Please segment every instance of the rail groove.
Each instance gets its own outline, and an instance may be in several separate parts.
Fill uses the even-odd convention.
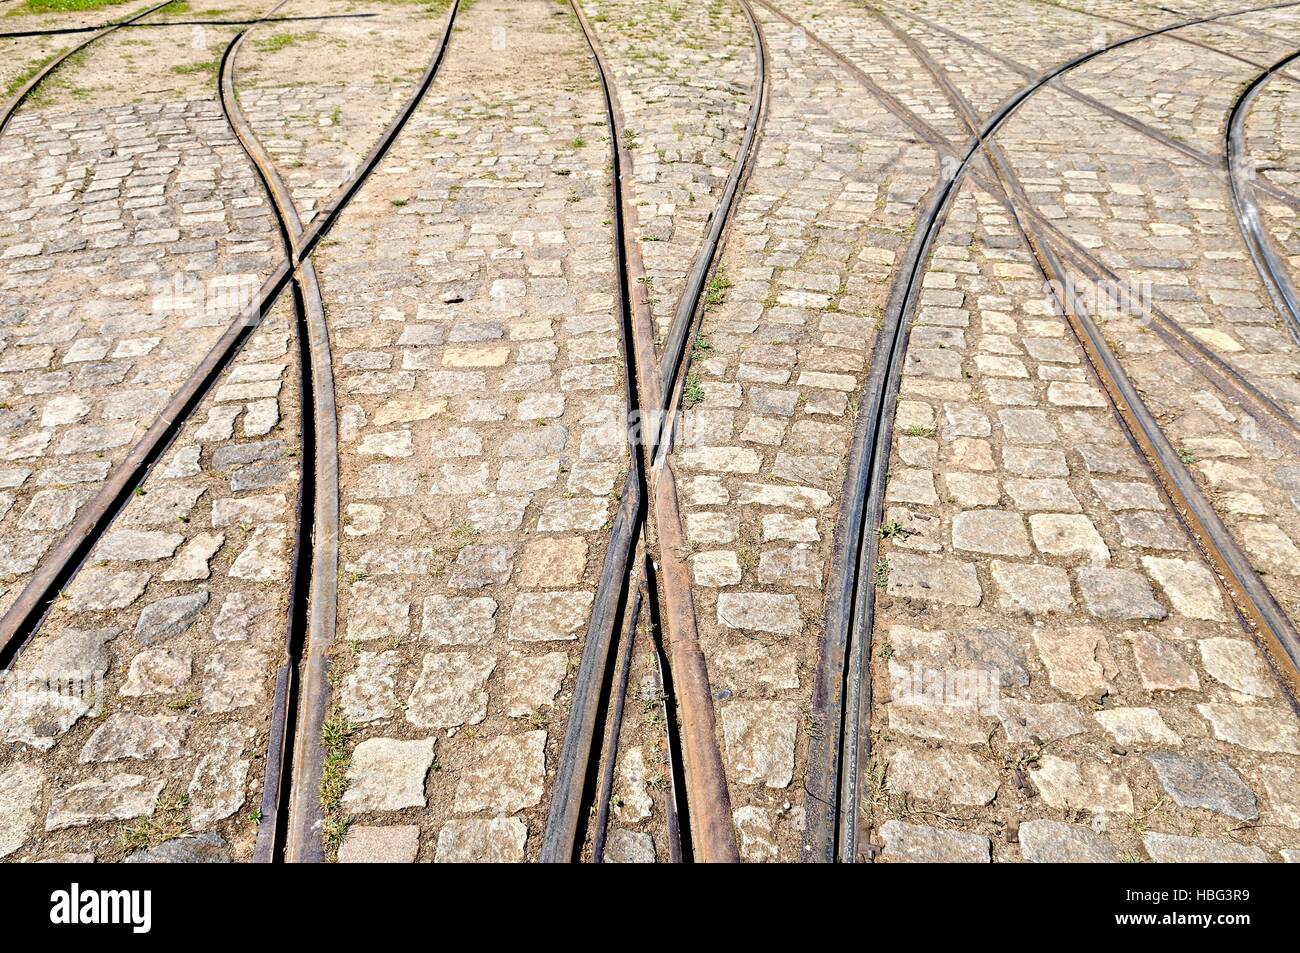
[[[266,760],[261,815],[254,860],[268,862],[284,854],[289,861],[323,859],[310,833],[323,825],[317,795],[321,770],[318,740],[328,707],[327,654],[333,640],[337,605],[337,567],[339,527],[338,442],[334,382],[323,300],[313,262],[304,260],[292,276],[302,400],[302,466],[290,593],[290,618],[283,660],[278,670],[269,749]],[[288,256],[297,257],[304,227],[291,194],[241,108],[234,87],[236,58],[249,32],[244,31],[233,39],[223,58],[220,79],[222,103],[230,123],[271,198]],[[292,800],[291,809],[284,796],[286,785]]]
[[[0,111],[0,135],[4,132],[18,108],[45,79],[67,60],[100,39],[170,5],[174,0],[164,0],[125,19],[113,22],[100,28],[94,33],[78,44],[49,60],[21,86]]]
[[[877,548],[873,527],[881,518],[894,406],[921,271],[958,185],[988,140],[1025,100],[1058,77],[1103,54],[1141,40],[1183,28],[1295,2],[1195,18],[1127,37],[1084,53],[1046,71],[1008,98],[975,131],[954,169],[946,164],[894,283],[882,323],[855,434],[836,535],[813,702],[813,727],[806,784],[808,814],[804,860],[825,862],[858,860],[860,769],[870,747],[863,734],[863,717],[869,712],[871,687],[868,672],[875,592],[863,568],[874,564]],[[1262,584],[1139,397],[1093,323],[1072,294],[1061,304],[1132,438],[1223,580],[1239,611],[1270,650],[1269,655],[1294,694],[1300,643],[1287,618]],[[1055,254],[1016,216],[1044,274],[1063,274]],[[794,26],[800,25],[765,0],[758,1]],[[842,63],[848,60],[812,37]],[[938,133],[926,128],[924,138],[933,142]],[[995,154],[989,160],[997,177]]]
[[[1245,152],[1245,120],[1253,101],[1266,83],[1300,55],[1299,50],[1278,61],[1255,77],[1233,104],[1226,128],[1224,148],[1229,174],[1230,191],[1239,227],[1254,264],[1278,311],[1296,342],[1300,345],[1300,301],[1272,240],[1263,226],[1254,192],[1256,185],[1253,166]]]
[[[645,589],[652,616],[663,605],[666,644],[655,644],[663,682],[681,713],[678,737],[686,797],[679,813],[688,819],[690,842],[674,852],[705,862],[730,862],[738,859],[706,665],[697,640],[676,490],[666,452],[674,438],[673,411],[679,404],[689,355],[684,345],[699,316],[704,288],[755,151],[767,97],[766,48],[748,0],[739,0],[750,21],[756,52],[754,97],[742,143],[676,309],[662,357],[656,359],[640,255],[635,240],[636,210],[625,190],[632,163],[623,136],[623,118],[611,72],[596,35],[577,0],[570,1],[601,80],[611,138],[615,244],[619,264],[625,359],[629,361],[628,408],[636,413],[640,426],[629,430],[630,473],[614,523],[577,679],[542,848],[543,861],[560,862],[575,860],[584,841],[580,826],[592,763],[601,759],[595,750],[596,724],[608,700],[601,693],[612,653],[616,620],[627,610],[628,595]],[[650,540],[658,559],[629,564],[628,555],[638,534],[643,538],[651,525],[657,537]],[[595,837],[603,845],[603,819]],[[660,585],[650,584],[661,573]]]
[[[178,434],[180,430],[307,259],[391,147],[426,94],[444,58],[460,2],[453,0],[436,50],[414,91],[348,180],[341,185],[289,248],[290,254],[275,269],[175,393],[125,459],[111,471],[96,494],[83,507],[62,539],[41,561],[22,592],[0,620],[0,667],[7,668],[41,625],[54,597],[73,578],[92,548]],[[323,683],[326,658],[309,646],[305,691],[310,692],[315,679]],[[311,628],[332,627],[332,612],[326,599],[312,603]],[[322,710],[323,698],[311,695],[310,704],[299,706],[302,712]],[[323,319],[308,315],[308,327],[323,326]],[[319,758],[299,749],[294,759]],[[313,417],[327,412],[327,405],[313,407]],[[327,585],[327,578],[312,579],[312,587]],[[300,761],[297,771],[309,774],[310,768]],[[287,678],[276,689],[288,689]],[[310,860],[305,847],[298,855]],[[310,363],[317,366],[317,348]]]

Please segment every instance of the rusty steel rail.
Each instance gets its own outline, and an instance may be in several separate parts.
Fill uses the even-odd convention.
[[[1242,409],[1263,419],[1276,435],[1300,452],[1300,423],[1287,410],[1249,381],[1233,366],[1153,303],[1149,310],[1135,301],[1135,306],[1157,335],[1201,374],[1216,389]],[[1031,217],[1047,235],[1055,250],[1091,280],[1120,282],[1120,276],[1047,217],[1026,196],[1020,211]],[[978,129],[979,119],[970,103],[919,41],[887,17],[878,7],[870,6],[873,14],[911,50],[934,77],[971,129]],[[1011,214],[1011,200],[998,180],[987,176],[978,168],[969,174],[989,193],[998,196]],[[904,10],[906,16],[928,28],[956,38],[961,37]],[[1058,80],[1052,84],[1055,89],[1070,89]],[[1132,118],[1118,112],[1114,117],[1121,121]],[[995,58],[999,55],[983,46],[982,51]],[[1007,60],[1012,69],[1022,71],[1018,64]],[[943,138],[942,133],[934,129],[934,137]]]
[[[641,452],[630,425],[627,429],[629,473],[617,508],[576,676],[565,734],[560,751],[540,856],[541,862],[560,863],[576,861],[583,845],[582,823],[587,812],[587,793],[596,752],[597,723],[607,703],[605,688],[616,632],[630,605],[635,569],[631,553],[642,533],[647,503],[645,470]],[[622,139],[622,118],[612,88],[613,79],[587,20],[575,0],[569,1],[588,46],[602,87],[610,145],[614,245],[618,291],[620,346],[624,363],[625,399],[629,415],[646,404],[645,388],[656,383],[647,371],[653,364],[653,342],[645,303],[644,276],[631,234],[635,232],[635,211],[624,194],[624,175],[631,162]]]
[[[258,18],[179,20],[168,20],[146,23],[128,21],[98,25],[1,32],[0,39],[13,39],[46,36],[74,35],[104,30],[108,28],[151,29],[184,26],[243,26],[248,27],[256,25],[344,19],[371,19],[380,15],[373,13],[340,13],[342,14],[302,15],[275,17],[269,16]],[[176,0],[169,0],[167,5]]]
[[[1111,398],[1113,409],[1134,445],[1139,448],[1166,497],[1219,576],[1225,592],[1236,606],[1248,632],[1262,642],[1273,668],[1296,705],[1300,698],[1300,634],[1259,576],[1142,399],[1094,319],[1075,294],[1064,267],[1037,220],[1027,221],[1021,210],[1033,205],[1000,145],[990,138],[998,126],[981,125],[973,109],[943,70],[923,49],[913,49],[975,135],[979,137],[1003,200],[1081,346],[1088,355],[1101,384]],[[1234,107],[1233,118],[1239,122],[1252,92],[1271,72],[1263,74]],[[1282,67],[1300,52],[1279,62],[1274,69]]]
[[[317,861],[324,858],[318,833],[324,825],[317,794],[323,763],[319,738],[328,708],[327,662],[335,631],[339,524],[339,476],[337,415],[329,336],[321,292],[313,263],[308,259],[301,262],[292,277],[299,351],[302,477],[299,490],[290,600],[290,623],[286,628],[285,653],[277,674],[255,860],[267,863],[283,855],[290,861]],[[223,56],[220,78],[221,100],[228,119],[273,203],[287,255],[297,257],[304,227],[292,195],[240,107],[234,88],[236,59],[248,32],[244,31],[234,38]],[[285,785],[289,785],[290,803],[284,799]]]
[[[1234,102],[1226,128],[1224,147],[1229,174],[1230,191],[1239,227],[1253,262],[1278,311],[1296,342],[1300,344],[1300,303],[1287,271],[1270,236],[1263,226],[1255,193],[1254,167],[1245,153],[1245,120],[1253,101],[1266,83],[1300,55],[1299,50],[1281,59],[1258,74]]]
[[[689,356],[685,344],[700,315],[704,289],[743,184],[751,169],[767,100],[766,46],[748,0],[738,0],[749,20],[755,44],[754,96],[740,148],[703,242],[693,262],[661,359],[656,359],[642,263],[636,240],[636,209],[626,191],[632,162],[623,137],[624,121],[612,74],[594,31],[576,0],[569,0],[599,75],[611,137],[615,246],[618,257],[624,357],[628,364],[628,408],[639,415],[641,440],[629,429],[631,470],[615,520],[576,681],[542,849],[542,861],[564,862],[576,859],[584,842],[581,828],[588,777],[602,756],[595,748],[596,724],[609,701],[602,692],[613,651],[615,624],[626,610],[630,592],[639,592],[649,574],[662,573],[661,585],[646,586],[652,614],[662,601],[666,646],[655,645],[666,693],[670,692],[680,714],[679,736],[668,738],[670,752],[679,741],[686,802],[680,815],[688,817],[692,858],[704,862],[734,862],[738,859],[707,666],[698,642],[675,485],[667,456]],[[629,569],[629,552],[649,521],[656,531],[655,567],[640,561]],[[613,761],[617,747],[604,753],[607,766]],[[597,805],[598,819],[603,824],[603,805]],[[597,844],[603,842],[603,830],[597,828]],[[598,796],[608,796],[603,782]]]
[[[443,61],[460,2],[453,0],[436,50],[417,87],[348,180],[339,187],[304,231],[288,259],[283,259],[175,393],[131,452],[109,473],[97,493],[83,507],[62,539],[42,560],[21,593],[0,620],[0,668],[7,668],[40,626],[54,597],[75,575],[93,547],[179,433],[191,415],[291,281],[295,269],[307,259],[391,147],[426,94]]]
[[[1170,136],[1137,117],[1107,104],[1067,84],[1058,78],[1050,83],[1051,87],[1170,149],[1177,151],[1218,174],[1223,174],[1226,168],[1223,157],[1205,152],[1188,143]],[[896,12],[931,31],[938,33],[977,51],[1030,80],[1036,77],[1036,71],[976,40],[967,37],[913,11],[899,8]],[[1300,210],[1300,196],[1270,182],[1264,182],[1257,186],[1274,198]]]
[[[171,4],[173,0],[162,1],[122,20],[116,21],[102,27],[81,42],[49,60],[16,92],[0,111],[0,135],[4,132],[19,107],[44,80],[68,59],[86,48],[96,41],[155,12]]]
[[[818,862],[857,861],[860,830],[858,806],[863,759],[870,754],[863,723],[869,719],[871,685],[869,671],[875,590],[868,575],[879,550],[874,529],[881,517],[893,419],[903,359],[924,264],[959,184],[989,139],[1024,101],[1060,76],[1105,53],[1156,35],[1257,10],[1300,5],[1292,2],[1200,17],[1129,36],[1079,55],[1040,74],[1002,103],[987,120],[979,124],[954,165],[944,162],[904,261],[897,273],[883,318],[854,437],[834,543],[831,577],[828,582],[823,638],[814,685],[806,792],[808,797],[804,860]],[[1217,569],[1243,615],[1262,630],[1275,665],[1300,662],[1300,640],[1182,464],[1091,321],[1078,316],[1074,299],[1067,303],[1072,326],[1108,387],[1121,419]],[[904,120],[944,155],[943,137],[908,110]],[[870,88],[874,82],[806,29],[813,42],[828,51]],[[1048,246],[1031,242],[1031,246],[1053,273],[1060,263]],[[802,26],[766,0],[757,1],[794,26]],[[880,101],[895,112],[890,96]]]

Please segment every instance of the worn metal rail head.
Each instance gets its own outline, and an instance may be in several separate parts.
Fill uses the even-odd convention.
[[[766,45],[748,0],[738,0],[750,23],[756,51],[754,95],[741,145],[704,239],[694,259],[661,356],[656,360],[651,319],[645,297],[644,271],[635,237],[636,210],[626,190],[631,161],[623,135],[623,118],[612,75],[594,31],[577,1],[569,1],[591,53],[604,95],[611,140],[615,241],[619,272],[624,357],[628,361],[629,407],[653,423],[645,447],[629,442],[632,470],[616,517],[579,668],[542,850],[543,861],[560,862],[575,860],[582,847],[581,823],[588,775],[600,756],[594,749],[597,721],[607,701],[602,691],[613,648],[615,625],[628,600],[628,587],[635,585],[627,557],[635,538],[650,516],[658,532],[661,586],[651,586],[646,596],[657,606],[662,602],[671,682],[680,716],[680,743],[693,857],[703,862],[738,860],[707,667],[698,643],[689,580],[680,554],[680,514],[671,468],[665,456],[673,438],[672,409],[679,405],[689,355],[685,344],[700,315],[704,289],[745,178],[752,167],[767,97]]]
[[[304,427],[313,447],[308,493],[299,498],[298,562],[309,569],[296,579],[291,615],[304,625],[303,655],[288,652],[277,674],[263,804],[264,823],[259,827],[255,860],[280,859],[303,861],[325,859],[318,789],[322,760],[320,732],[329,703],[328,652],[334,629],[338,534],[338,464],[333,381],[324,311],[309,256],[394,143],[428,91],[443,62],[460,3],[453,0],[436,49],[417,86],[362,162],[305,230],[285,188],[245,122],[236,128],[271,196],[285,237],[287,255],[167,404],[145,435],[109,476],[0,621],[0,663],[8,664],[42,622],[53,597],[74,575],[101,536],[172,442],[285,287],[293,285],[300,310],[300,354],[304,375]],[[227,48],[222,67],[222,100],[236,108],[226,113],[242,120],[233,89],[233,60],[241,35]],[[286,834],[284,783],[292,779]],[[292,771],[276,770],[291,757]]]
[[[268,862],[279,858],[285,846],[287,822],[307,818],[306,824],[292,828],[287,860],[314,859],[302,830],[321,827],[318,790],[322,766],[319,740],[328,705],[327,653],[333,641],[337,603],[337,565],[339,526],[338,441],[334,382],[324,304],[313,263],[306,259],[292,274],[302,400],[301,455],[303,469],[298,500],[288,624],[285,633],[285,651],[277,675],[265,769],[261,813],[254,861]],[[223,57],[219,80],[223,108],[240,143],[257,170],[271,200],[288,256],[294,256],[304,229],[292,195],[242,111],[234,89],[235,60],[248,32],[237,34]],[[286,787],[293,798],[293,810],[286,811]]]
[[[1300,56],[1297,50],[1273,64],[1257,75],[1235,100],[1226,125],[1224,151],[1229,173],[1230,190],[1237,222],[1253,262],[1278,311],[1294,340],[1300,344],[1300,300],[1290,279],[1287,268],[1280,259],[1276,246],[1263,225],[1255,192],[1254,165],[1246,154],[1245,122],[1251,106],[1264,85]]]
[[[0,135],[4,132],[19,107],[40,85],[43,81],[66,61],[98,40],[123,27],[131,25],[171,4],[174,0],[164,0],[139,12],[104,26],[80,42],[49,60],[29,78],[0,110]]]
[[[1123,38],[1068,60],[1032,79],[1009,98],[977,129],[953,165],[946,164],[894,283],[880,331],[851,451],[827,592],[822,646],[815,678],[806,790],[808,816],[804,860],[825,862],[858,860],[860,774],[869,744],[862,726],[870,710],[870,644],[875,592],[867,576],[877,553],[875,527],[881,517],[893,413],[919,274],[958,185],[988,140],[1025,100],[1058,77],[1103,54],[1153,36],[1249,12],[1300,5],[1300,0],[1188,19]],[[1263,632],[1273,658],[1293,667],[1300,658],[1300,645],[1287,620],[1233,542],[1199,490],[1110,353],[1100,351],[1082,324],[1071,322],[1100,373],[1110,375],[1108,388],[1126,425],[1165,486],[1220,572],[1244,615]],[[948,147],[941,135],[904,106],[900,117],[943,153]],[[856,66],[811,34],[810,38],[857,74]],[[789,23],[800,26],[768,0],[756,0]],[[1172,458],[1172,468],[1161,471],[1163,442]],[[899,115],[897,100],[885,93],[882,103]],[[876,84],[862,74],[858,80],[870,88]]]

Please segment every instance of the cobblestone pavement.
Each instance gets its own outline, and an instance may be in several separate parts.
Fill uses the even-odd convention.
[[[1275,8],[1180,28],[1100,53],[1029,96],[994,135],[1006,164],[973,160],[920,268],[888,458],[877,564],[861,568],[874,590],[868,751],[858,811],[866,859],[884,861],[1300,861],[1300,720],[1287,686],[1129,433],[1020,228],[1039,229],[1186,469],[1292,624],[1300,625],[1300,348],[1242,237],[1225,160],[1228,117],[1250,81],[1294,51],[1300,8]],[[330,861],[536,861],[612,521],[629,466],[609,133],[597,71],[570,6],[545,0],[462,1],[444,67],[389,153],[315,251],[335,376],[341,481],[338,610],[321,796]],[[679,439],[672,452],[697,626],[707,663],[741,860],[794,861],[804,855],[811,705],[850,463],[891,294],[907,278],[915,232],[972,136],[958,93],[982,122],[1043,71],[1140,32],[1243,9],[1239,0],[1065,2],[754,0],[770,85],[753,166],[737,199],[691,339]],[[0,698],[0,856],[7,860],[253,860],[276,685],[290,630],[303,420],[297,321],[287,295],[258,326],[74,575],[8,674]],[[43,82],[0,137],[0,613],[11,606],[46,555],[285,252],[266,191],[221,113],[217,84],[222,53],[241,27],[157,25],[207,15],[179,5],[97,41]],[[739,151],[753,99],[757,46],[739,0],[586,0],[628,130],[625,183],[659,345]],[[442,35],[448,2],[290,0],[277,13],[321,18],[252,28],[234,71],[237,96],[307,222],[347,179],[412,93]],[[604,859],[668,861],[668,744],[647,608],[633,662]],[[1292,285],[1300,281],[1300,66],[1271,76],[1245,112],[1243,151],[1261,222]],[[0,102],[83,34],[0,39]],[[0,2],[0,32],[102,23],[147,3],[42,15]],[[265,16],[275,0],[224,0],[222,16]]]
[[[237,86],[241,107],[292,193],[305,225],[311,224],[318,203],[346,181],[415,88],[442,31],[446,13],[445,5],[415,5],[407,15],[395,15],[392,2],[349,2],[345,13],[368,16],[362,18],[297,22],[283,26],[262,25],[254,29],[240,59]],[[292,0],[278,14],[299,17],[341,12],[327,0]],[[330,62],[329,78],[324,83],[302,83],[303,63]]]
[[[892,269],[915,223],[918,205],[937,175],[937,155],[870,99],[845,69],[808,43],[800,31],[760,9],[771,55],[772,89],[762,148],[720,264],[731,285],[705,315],[696,349],[694,403],[686,413],[686,439],[673,460],[681,490],[701,637],[717,696],[728,778],[742,857],[753,860],[798,858],[802,836],[803,715],[809,694],[823,588],[857,393],[861,388]],[[799,6],[781,4],[793,16]]]
[[[698,250],[740,146],[753,94],[755,52],[749,21],[738,3],[711,2],[698,4],[658,5],[616,0],[584,4],[613,69],[626,124],[633,163],[632,194],[638,217],[640,248],[647,275],[647,291],[659,344],[683,290],[685,275]]]
[[[367,857],[379,849],[410,860],[517,860],[536,856],[571,683],[592,604],[610,520],[626,467],[625,411],[617,320],[604,104],[576,20],[553,3],[514,4],[510,29],[501,34],[503,5],[482,1],[465,13],[444,70],[411,127],[318,256],[333,337],[343,451],[340,634],[346,648],[335,661],[334,679],[351,759],[336,816],[352,823],[338,850],[340,859]]]

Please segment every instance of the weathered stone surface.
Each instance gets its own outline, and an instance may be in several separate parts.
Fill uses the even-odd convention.
[[[1105,563],[1110,557],[1109,550],[1089,517],[1082,515],[1048,513],[1030,515],[1029,520],[1035,545],[1044,554],[1062,557],[1078,557],[1095,564]]]
[[[982,597],[982,591],[972,564],[953,559],[937,557],[933,558],[913,556],[895,552],[889,555],[887,591],[891,596],[969,607],[979,606]]]
[[[490,739],[477,746],[472,762],[463,769],[455,794],[455,809],[462,814],[486,810],[511,813],[540,803],[544,784],[546,731],[538,730],[514,735],[502,735]]]
[[[999,591],[999,607],[1006,609],[1020,609],[1035,615],[1055,611],[1065,611],[1072,607],[1074,603],[1068,575],[1065,570],[1055,567],[1002,562],[994,560],[991,565],[993,578]]]
[[[338,863],[414,863],[417,857],[419,845],[419,828],[415,825],[395,825],[382,827],[372,826],[351,826],[339,847],[337,858]]]
[[[991,863],[991,843],[985,836],[906,823],[891,819],[880,826],[880,832],[885,844],[881,859],[887,862],[942,863]]]
[[[1150,556],[1143,556],[1142,564],[1161,587],[1175,611],[1192,618],[1219,621],[1224,621],[1226,617],[1216,578],[1207,568],[1196,562]]]
[[[654,841],[648,833],[631,831],[620,828],[612,828],[608,836],[602,861],[604,863],[654,863],[656,859]]]
[[[143,592],[150,578],[149,572],[140,570],[116,571],[92,567],[81,570],[66,590],[67,599],[66,608],[73,612],[119,610],[135,602]]]
[[[435,863],[519,863],[525,861],[524,853],[527,837],[527,827],[518,818],[494,818],[486,820],[452,820],[447,822],[439,833],[435,853]]]
[[[1163,619],[1168,612],[1156,601],[1146,578],[1135,571],[1094,567],[1087,567],[1077,571],[1076,576],[1084,602],[1090,614],[1098,618],[1123,620],[1134,619]]]
[[[277,524],[264,524],[256,528],[245,546],[230,567],[229,574],[234,577],[256,582],[281,581],[287,577],[288,569],[287,549],[288,545],[288,532],[285,526]]]
[[[1181,690],[1200,691],[1200,681],[1195,669],[1185,660],[1176,644],[1160,638],[1150,633],[1136,633],[1133,639],[1133,650],[1138,672],[1144,688],[1149,691],[1174,691]]]
[[[504,680],[503,705],[508,716],[515,717],[525,717],[553,704],[567,673],[568,657],[562,652],[550,653],[538,656],[529,656],[512,652],[507,660]]]
[[[192,581],[208,579],[211,575],[209,565],[211,560],[225,542],[225,535],[217,533],[199,533],[183,546],[170,567],[161,575],[164,581]]]
[[[39,809],[45,786],[45,776],[43,771],[35,765],[17,763],[0,770],[0,858],[8,856],[22,847],[39,816]]]
[[[354,669],[345,677],[339,703],[351,723],[364,724],[388,717],[396,710],[398,701],[395,688],[398,671],[401,664],[401,654],[395,650],[380,652],[358,652]]]
[[[206,713],[228,712],[258,704],[266,690],[271,659],[257,648],[237,645],[223,645],[211,653],[204,665],[202,681],[202,710]]]
[[[376,811],[389,811],[426,806],[425,779],[433,761],[434,739],[405,741],[389,738],[370,738],[356,745],[347,773],[348,787],[341,800],[352,814]]]
[[[436,645],[476,645],[486,643],[496,631],[497,602],[489,597],[460,597],[450,598],[434,595],[423,601],[422,636]]]
[[[794,765],[794,750],[798,720],[797,706],[793,703],[752,701],[748,702],[734,702],[722,708],[722,722],[727,757],[732,766],[735,778],[744,783],[761,784],[773,788],[783,788],[791,783]]]
[[[1077,763],[1052,755],[1044,755],[1036,769],[1031,769],[1030,774],[1045,803],[1053,807],[1064,809],[1070,808],[1101,812],[1133,813],[1133,802],[1128,783],[1109,766],[1091,761]]]
[[[226,841],[217,833],[206,833],[200,835],[175,838],[152,848],[136,852],[125,859],[124,863],[179,863],[183,864],[206,863],[230,863],[231,859]]]
[[[587,559],[587,542],[580,537],[535,539],[527,544],[516,561],[516,581],[519,586],[526,589],[577,585],[585,574]]]
[[[1300,828],[1300,770],[1283,765],[1264,765],[1261,769],[1261,777],[1266,795],[1270,818],[1275,822],[1292,828]]]
[[[562,592],[520,592],[511,611],[508,638],[519,641],[561,641],[575,639],[578,632],[587,622],[594,594],[588,591],[566,591]]]
[[[1004,697],[1000,703],[999,716],[1009,742],[1016,743],[1032,742],[1036,739],[1042,743],[1048,743],[1088,731],[1089,726],[1082,711],[1074,705],[1063,703],[1034,704]]]
[[[1242,820],[1256,819],[1259,814],[1255,795],[1234,770],[1225,762],[1210,763],[1172,752],[1154,752],[1147,756],[1163,788],[1180,806],[1206,809]]]
[[[1243,707],[1221,704],[1200,704],[1196,709],[1210,724],[1217,739],[1257,751],[1300,754],[1300,729],[1292,718],[1282,712],[1258,707]]]
[[[126,759],[146,760],[161,759],[174,759],[181,756],[183,743],[188,727],[187,722],[180,717],[164,715],[148,716],[125,712],[115,712],[109,716],[91,736],[81,751],[79,759],[81,763],[104,762]]]
[[[1001,556],[1028,556],[1031,552],[1028,536],[1025,530],[1023,517],[1019,513],[995,510],[974,510],[957,513],[953,518],[952,527],[953,545],[955,549]]]
[[[446,728],[479,723],[486,717],[488,696],[485,683],[497,665],[494,656],[474,656],[467,653],[426,653],[421,671],[406,705],[406,719],[421,728]]]
[[[1158,863],[1262,863],[1268,861],[1265,853],[1257,847],[1240,844],[1225,838],[1174,835],[1152,831],[1143,835],[1143,842],[1152,860]]]
[[[1095,712],[1094,717],[1121,747],[1158,745],[1178,746],[1183,742],[1180,736],[1170,729],[1156,709],[1139,707],[1129,707]]]
[[[1111,863],[1120,861],[1118,851],[1102,836],[1083,826],[1048,820],[1032,820],[1020,822],[1018,834],[1023,857],[1027,861],[1035,863]]]
[[[404,638],[410,631],[409,612],[410,582],[394,584],[359,581],[352,584],[351,589],[352,600],[347,615],[347,636],[349,640],[366,641],[383,638],[398,639]]]
[[[980,744],[986,740],[985,720],[978,708],[969,705],[909,704],[891,703],[887,706],[890,729],[914,736],[967,744]]]
[[[1107,688],[1118,672],[1105,635],[1100,631],[1089,628],[1078,628],[1061,631],[1034,629],[1033,639],[1053,686],[1066,694],[1077,697],[1094,696]]]
[[[182,534],[157,531],[117,530],[106,537],[94,552],[94,558],[98,561],[154,561],[172,556],[184,540]]]
[[[19,742],[41,750],[48,750],[62,734],[101,703],[102,679],[108,668],[109,658],[105,645],[117,633],[114,629],[82,630],[69,629],[47,642],[37,641],[6,681],[0,693],[0,725],[4,726],[5,740]]]
[[[181,690],[192,677],[192,652],[188,647],[149,649],[141,652],[132,659],[125,681],[120,690],[120,694],[130,697],[142,697],[161,694],[171,694]]]
[[[164,599],[149,605],[141,612],[134,631],[135,636],[144,646],[152,645],[165,638],[185,631],[189,628],[209,601],[210,595],[207,590],[200,590],[196,593]]]
[[[221,726],[206,742],[203,755],[198,764],[187,790],[190,801],[191,825],[201,831],[234,814],[245,802],[250,760],[243,755],[254,736],[253,728],[232,722]]]
[[[778,859],[778,848],[776,843],[771,812],[755,806],[744,806],[734,810],[733,817],[736,830],[739,835],[739,850],[742,860],[749,862],[770,862]]]
[[[997,772],[973,754],[955,750],[917,750],[904,748],[893,751],[888,759],[887,787],[890,792],[925,801],[977,806],[989,804],[996,795],[999,784]]]
[[[756,592],[728,592],[718,594],[717,607],[717,617],[720,624],[729,628],[749,630],[784,635],[796,635],[802,628],[802,618],[797,600],[791,595]]]
[[[710,678],[715,688],[734,688],[740,685],[756,683],[768,686],[774,690],[796,689],[799,685],[798,660],[794,651],[787,647],[772,645],[762,645],[747,640],[719,647],[711,654],[709,661]]]
[[[639,746],[633,746],[626,749],[620,761],[617,777],[617,795],[620,803],[615,808],[618,817],[626,823],[636,823],[647,819],[651,814],[653,802],[646,785],[647,769],[643,749]]]
[[[1245,639],[1223,638],[1202,639],[1199,643],[1200,656],[1207,673],[1233,690],[1245,694],[1263,698],[1273,697],[1276,693],[1274,677],[1264,662],[1255,646]]]
[[[466,545],[459,553],[449,575],[448,586],[457,589],[473,589],[507,582],[512,572],[515,548],[509,545]]]
[[[54,796],[45,821],[46,832],[108,820],[125,820],[151,814],[165,783],[164,779],[153,780],[137,775],[122,773],[104,779],[92,778],[58,791]]]
[[[271,604],[265,601],[254,600],[246,592],[236,591],[227,595],[212,627],[213,637],[218,641],[244,641],[251,637],[250,627],[254,621],[265,617],[271,609]]]

